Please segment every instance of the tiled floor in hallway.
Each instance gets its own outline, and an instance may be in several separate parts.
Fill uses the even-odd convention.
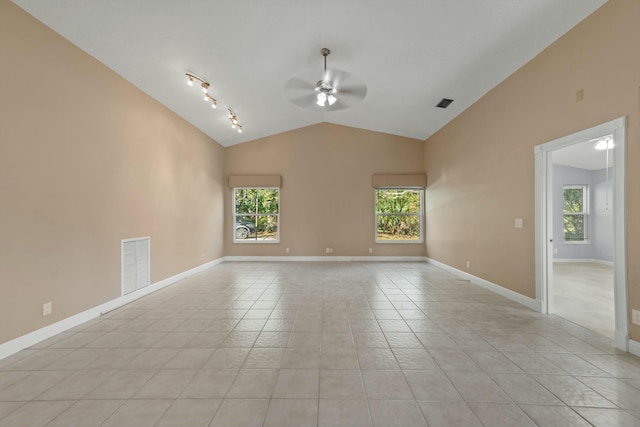
[[[224,263],[10,357],[0,361],[0,426],[104,426],[234,426],[294,427],[327,426],[462,426],[640,426],[640,359],[615,350],[609,340],[557,317],[542,315],[425,263]]]

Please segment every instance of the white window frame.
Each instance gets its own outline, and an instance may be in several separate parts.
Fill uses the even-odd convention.
[[[246,244],[271,244],[280,243],[280,230],[281,232],[280,216],[281,206],[280,187],[233,187],[231,196],[232,200],[231,204],[232,208],[232,233],[233,243]],[[255,190],[277,190],[278,196],[278,213],[260,214],[257,213],[253,214],[240,214],[236,213],[236,206],[235,195],[237,190],[244,190],[242,189]],[[237,216],[251,217],[266,216],[276,216],[278,226],[276,239],[269,240],[247,239],[236,239],[236,220]]]
[[[375,188],[373,193],[374,201],[373,205],[374,211],[374,240],[376,244],[424,244],[424,188],[420,187],[410,187],[404,186],[402,187],[381,187]],[[379,240],[377,231],[378,227],[378,215],[418,216],[419,223],[419,240]],[[376,204],[377,202],[377,190],[406,190],[419,191],[420,203],[419,213],[378,213]]]
[[[589,205],[590,201],[589,196],[589,185],[585,184],[577,184],[573,185],[563,185],[563,244],[578,245],[590,244],[589,231]],[[566,240],[564,233],[564,217],[567,215],[572,215],[576,216],[581,215],[583,216],[583,223],[584,235],[582,240]],[[564,191],[567,189],[582,189],[583,195],[583,210],[579,213],[566,213],[564,210]]]

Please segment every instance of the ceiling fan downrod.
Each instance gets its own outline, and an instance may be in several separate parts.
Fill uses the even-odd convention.
[[[326,48],[322,48],[321,51],[322,56],[323,54],[324,60],[324,73],[326,76],[326,69],[327,57],[330,53],[330,49]],[[323,77],[324,79],[324,76]]]
[[[322,80],[318,81],[315,89],[318,93],[316,100],[316,104],[322,107],[327,106],[331,106],[338,100],[334,95],[336,91],[335,87],[332,81],[328,80],[325,80],[327,76],[327,57],[330,53],[330,50],[327,48],[322,48],[321,53],[324,58],[324,70]]]

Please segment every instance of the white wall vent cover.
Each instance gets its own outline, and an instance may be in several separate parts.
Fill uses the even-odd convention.
[[[121,241],[121,279],[122,295],[125,295],[149,285],[150,283],[150,237],[142,237],[144,238],[126,239]]]

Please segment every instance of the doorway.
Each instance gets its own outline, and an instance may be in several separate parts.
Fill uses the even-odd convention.
[[[560,248],[573,255],[564,258],[579,262],[592,261],[604,256],[593,256],[595,237],[593,227],[589,222],[595,220],[593,209],[608,210],[613,221],[610,252],[612,269],[614,331],[606,335],[613,336],[617,348],[627,351],[628,343],[628,329],[625,236],[625,169],[626,117],[618,119],[535,147],[536,181],[536,293],[542,313],[555,313],[567,308],[554,305],[554,261]],[[604,140],[608,163],[605,173],[610,180],[610,195],[598,201],[603,205],[594,208],[588,197],[591,192],[586,178],[566,184],[564,190],[565,199],[558,199],[558,190],[554,202],[554,181],[560,181],[560,174],[554,163],[554,157],[561,158],[563,153],[579,148],[580,143],[594,145]],[[569,297],[568,301],[589,316],[588,299],[582,305],[578,298]],[[563,204],[563,209],[559,211],[558,204]]]
[[[549,266],[548,299],[549,312],[557,315],[600,334],[613,339],[615,330],[613,280],[613,177],[615,169],[612,150],[614,146],[612,135],[603,135],[594,140],[580,142],[551,151],[552,165],[552,176],[550,180],[552,191],[552,202],[548,208],[551,212],[553,235],[553,263]]]

